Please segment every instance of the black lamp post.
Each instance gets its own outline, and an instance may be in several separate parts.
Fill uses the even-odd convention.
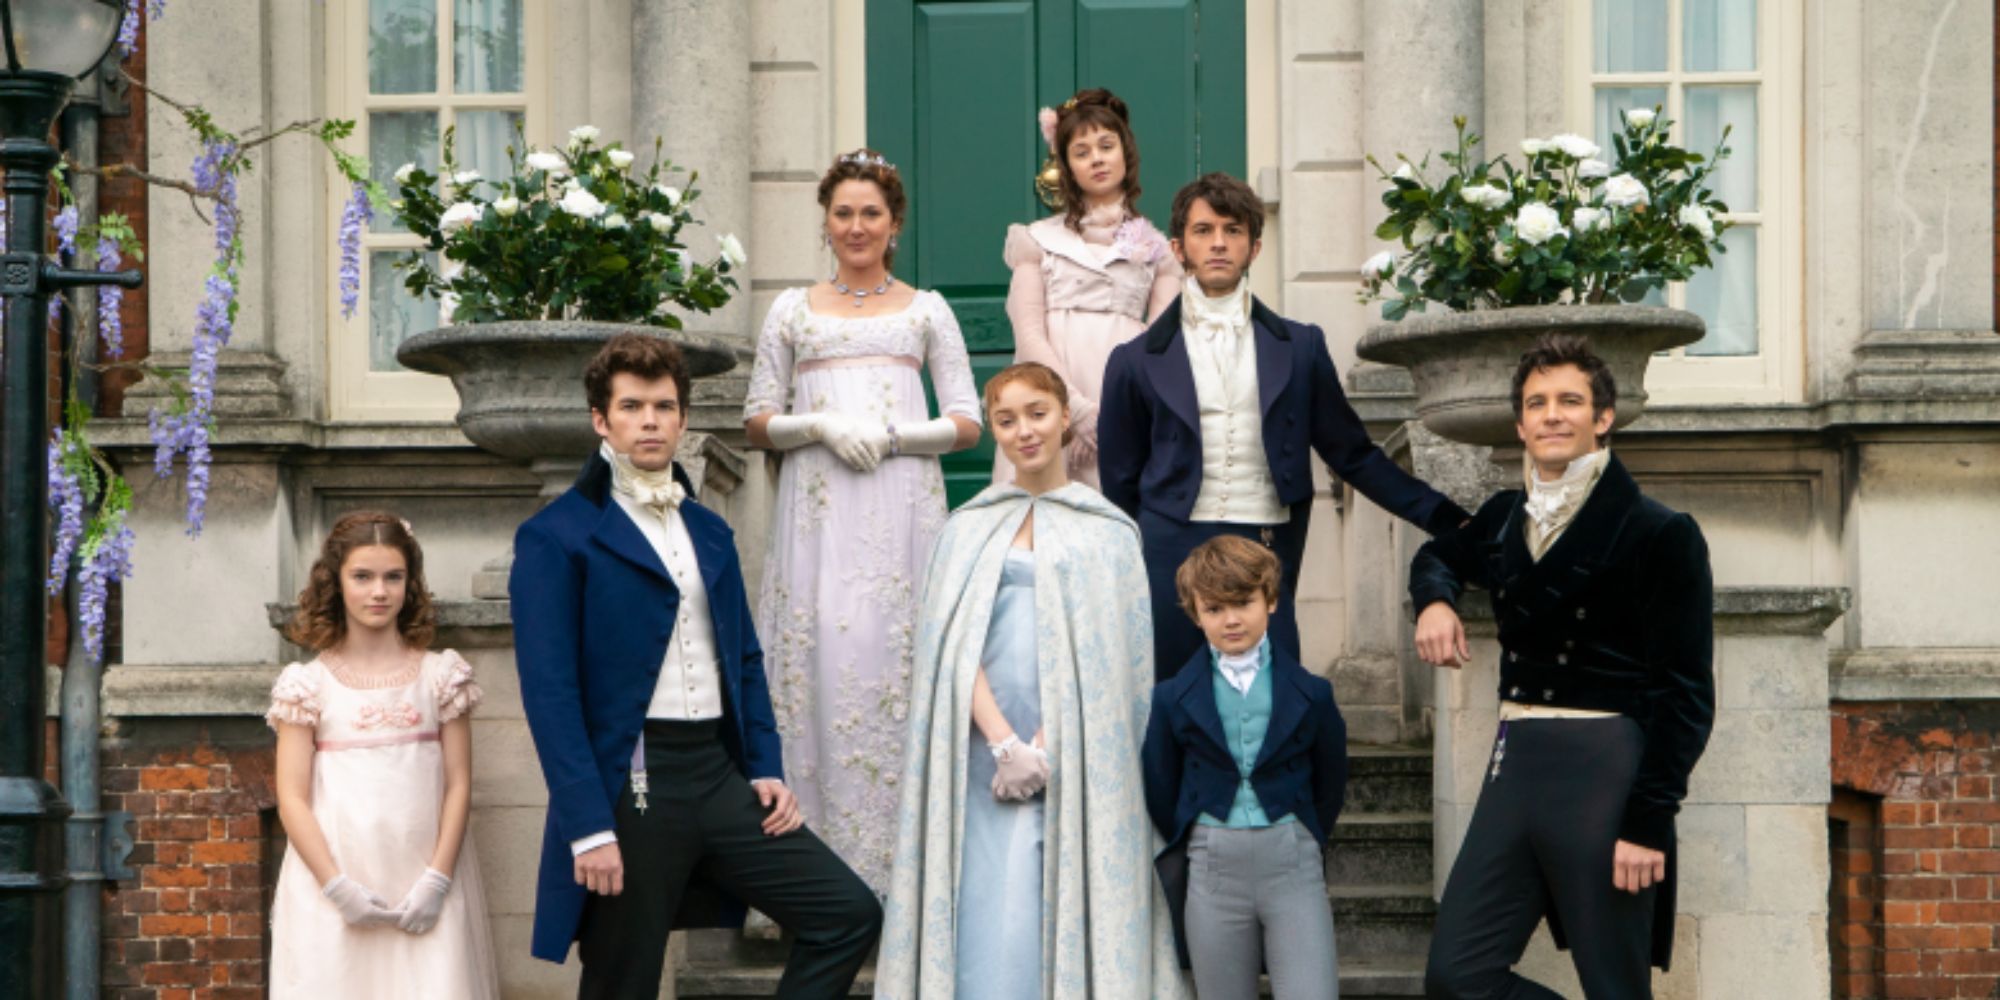
[[[6,302],[4,346],[0,348],[0,998],[53,997],[52,959],[60,953],[57,914],[63,877],[61,821],[71,810],[43,777],[44,759],[46,602],[41,582],[47,569],[47,447],[50,439],[47,299],[66,287],[111,283],[135,288],[141,281],[137,270],[111,274],[61,269],[44,252],[47,175],[60,156],[47,137],[78,76],[92,70],[108,53],[124,12],[118,0],[0,0],[0,36],[6,60],[0,75],[0,168],[4,168],[8,229],[5,252],[0,254],[0,294]]]

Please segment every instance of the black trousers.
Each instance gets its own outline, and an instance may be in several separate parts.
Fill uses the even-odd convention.
[[[716,722],[667,723],[648,721],[645,738],[649,790],[647,811],[637,812],[629,786],[616,806],[615,829],[625,870],[621,895],[589,897],[579,934],[582,1000],[654,1000],[659,991],[669,931],[691,878],[697,877],[768,915],[794,937],[791,952],[776,995],[783,998],[844,998],[881,932],[882,910],[871,890],[830,848],[805,827],[774,838],[761,830],[766,808],[722,747]]]
[[[1627,797],[1643,753],[1643,735],[1633,719],[1619,718],[1522,720],[1503,724],[1495,753],[1504,749],[1496,779],[1489,759],[1486,779],[1442,898],[1425,976],[1426,996],[1435,1000],[1558,1000],[1559,995],[1512,972],[1536,927],[1551,910],[1560,923],[1588,1000],[1651,998],[1650,951],[1656,887],[1634,894],[1613,887],[1614,848]]]
[[[1206,648],[1206,638],[1179,602],[1174,574],[1197,546],[1219,535],[1236,535],[1267,545],[1278,557],[1281,565],[1280,602],[1267,627],[1273,643],[1297,659],[1300,642],[1294,602],[1308,527],[1311,500],[1292,505],[1288,523],[1268,526],[1218,522],[1180,522],[1142,508],[1137,520],[1141,531],[1143,555],[1147,567],[1154,627],[1156,680],[1164,681],[1178,674],[1196,652]]]

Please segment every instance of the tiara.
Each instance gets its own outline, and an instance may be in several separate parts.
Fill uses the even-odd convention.
[[[865,151],[857,151],[843,154],[836,159],[836,164],[850,164],[865,167],[876,167],[885,169],[891,172],[897,172],[897,168],[885,158],[879,154]]]

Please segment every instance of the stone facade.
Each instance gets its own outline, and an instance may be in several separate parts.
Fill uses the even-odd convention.
[[[1717,644],[1722,716],[1681,826],[1685,838],[1679,954],[1659,990],[1666,997],[1799,996],[1799,983],[1840,983],[1843,996],[1931,996],[1946,976],[1961,996],[1981,982],[1982,868],[1952,874],[1951,907],[1937,893],[1946,854],[1988,864],[1973,774],[1991,746],[1959,747],[1949,788],[1919,719],[1986,734],[2000,683],[2000,552],[1990,527],[2000,489],[2000,337],[1994,334],[1994,11],[1971,0],[1760,0],[1800,41],[1795,104],[1764,126],[1803,136],[1804,154],[1782,175],[1800,206],[1797,326],[1776,331],[1796,360],[1775,396],[1660,392],[1617,448],[1648,492],[1701,520],[1726,600]],[[138,879],[107,891],[106,985],[130,1000],[209,996],[256,987],[264,855],[275,849],[262,712],[271,677],[290,658],[265,609],[293,598],[325,528],[346,509],[387,505],[417,524],[452,644],[471,657],[490,696],[475,724],[474,824],[488,872],[529,871],[539,845],[542,790],[518,703],[504,603],[474,600],[472,579],[536,503],[533,475],[472,449],[450,423],[336,421],[329,372],[333,183],[316,148],[275,143],[242,189],[250,258],[225,382],[208,527],[198,542],[181,534],[179,490],[150,478],[142,384],[98,427],[138,489],[139,575],[125,587],[104,694],[108,807],[153,811],[139,828]],[[1411,424],[1408,377],[1355,361],[1353,348],[1374,312],[1355,301],[1357,263],[1373,250],[1376,181],[1364,158],[1447,147],[1452,114],[1466,114],[1494,150],[1576,126],[1562,53],[1590,4],[1561,0],[1248,0],[1250,174],[1274,211],[1255,287],[1282,312],[1323,325],[1359,409],[1392,453],[1469,505],[1518,473]],[[555,130],[590,121],[611,137],[665,135],[671,157],[703,169],[703,214],[713,230],[746,233],[752,261],[742,296],[699,328],[748,341],[776,293],[822,276],[812,185],[828,160],[866,141],[863,0],[565,0],[538,41]],[[1451,675],[1420,666],[1409,651],[1403,568],[1421,537],[1321,471],[1300,601],[1307,665],[1334,678],[1356,739],[1435,751],[1430,880],[1441,885],[1472,802],[1494,715],[1490,666]],[[201,101],[231,126],[275,126],[324,113],[331,1],[205,0],[200,17],[173,14],[150,28],[145,78],[163,94]],[[148,226],[148,288],[127,300],[127,338],[163,360],[185,350],[206,263],[207,230],[178,193],[109,184],[105,198]],[[689,447],[707,501],[731,518],[753,592],[763,553],[773,464],[741,438],[742,372],[698,385]],[[491,917],[510,997],[570,996],[576,971],[526,959],[529,880],[492,877]],[[155,107],[153,118],[112,119],[104,149],[166,175],[184,173],[194,147]],[[1526,964],[1578,995],[1544,939]],[[211,792],[143,787],[142,781],[193,782]],[[203,928],[168,905],[212,914]]]

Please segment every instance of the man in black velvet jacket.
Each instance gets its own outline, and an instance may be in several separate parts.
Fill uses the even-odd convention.
[[[1489,498],[1467,526],[1423,545],[1412,564],[1410,591],[1419,614],[1416,639],[1420,656],[1435,666],[1459,667],[1469,654],[1455,605],[1466,583],[1491,592],[1500,641],[1500,726],[1477,806],[1444,892],[1426,974],[1428,997],[1557,998],[1557,994],[1511,972],[1543,916],[1571,955],[1590,999],[1650,997],[1650,965],[1668,966],[1674,918],[1674,818],[1710,732],[1714,714],[1711,574],[1706,543],[1693,519],[1647,498],[1604,444],[1612,426],[1617,386],[1582,337],[1552,334],[1523,357],[1514,377],[1514,407],[1527,458],[1524,487]]]

